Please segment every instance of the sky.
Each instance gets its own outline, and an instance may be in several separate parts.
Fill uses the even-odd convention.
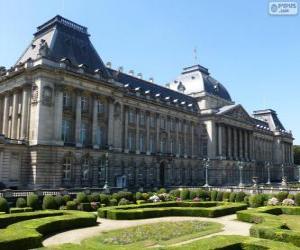
[[[222,83],[226,87],[234,101],[241,104],[251,115],[254,110],[270,108],[275,110],[287,130],[292,130],[295,140],[295,144],[300,144],[300,94],[300,15],[294,16],[271,16],[268,12],[268,1],[262,0],[243,1],[237,0],[218,1],[202,0],[97,0],[58,0],[44,1],[28,0],[24,1],[12,0],[0,0],[0,65],[11,67],[29,44],[37,27],[57,14],[89,28],[88,31],[91,35],[90,39],[104,62],[111,61],[113,69],[123,65],[125,71],[133,70],[137,73],[141,72],[145,78],[154,77],[156,83],[165,85],[181,73],[183,67],[190,66],[197,63],[208,68],[212,76]],[[300,0],[295,0],[298,4],[300,9]],[[196,47],[197,59],[194,52]]]

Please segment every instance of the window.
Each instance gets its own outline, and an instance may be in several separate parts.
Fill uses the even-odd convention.
[[[161,121],[161,127],[160,125],[161,129],[166,129],[166,119],[165,118],[161,118],[160,123]]]
[[[140,152],[144,152],[145,150],[144,144],[145,142],[145,138],[144,134],[140,134],[139,143],[139,148]]]
[[[69,120],[64,119],[62,122],[62,137],[61,139],[65,142],[71,142],[71,121]]]
[[[87,144],[88,140],[88,124],[84,122],[81,123],[80,136],[80,140],[81,144]]]
[[[104,113],[104,103],[101,102],[103,101],[98,100],[97,103],[97,113],[99,114]]]
[[[131,123],[135,123],[136,122],[135,119],[135,112],[132,110],[130,110],[129,113],[129,122]]]
[[[68,108],[71,107],[71,97],[69,93],[70,92],[63,92],[63,106],[64,108]]]
[[[102,128],[99,126],[98,125],[96,132],[96,144],[98,145],[102,145]]]
[[[82,180],[88,180],[89,178],[90,163],[88,159],[89,158],[84,158],[82,164]]]
[[[72,161],[71,157],[67,157],[64,159],[63,166],[63,180],[70,180],[71,178],[72,162]]]
[[[140,114],[140,125],[143,126],[145,125],[145,115],[142,111]]]
[[[152,128],[155,127],[155,117],[151,115],[150,118],[150,125]]]
[[[160,149],[161,153],[166,153],[166,138],[162,138],[160,142]]]
[[[180,120],[178,123],[178,128],[179,132],[182,132],[182,122]]]
[[[150,136],[149,143],[149,151],[152,153],[154,153],[154,147],[155,149],[154,144],[155,142],[154,137],[154,136],[152,136],[154,135]]]
[[[174,131],[176,130],[176,121],[173,119],[171,119],[171,130]]]
[[[87,112],[88,110],[88,98],[86,96],[82,96],[81,99],[81,111],[83,112]]]
[[[173,154],[174,152],[174,142],[172,138],[170,141],[170,153]]]
[[[130,151],[133,151],[134,149],[134,135],[132,132],[128,134],[128,147]]]

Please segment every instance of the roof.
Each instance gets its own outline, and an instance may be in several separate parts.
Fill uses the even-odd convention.
[[[281,130],[281,131],[285,131],[285,129],[278,117],[276,111],[275,111],[271,109],[265,109],[263,110],[258,110],[253,112],[254,117],[260,119],[260,120],[264,120],[269,121],[269,124],[271,124],[272,129]]]
[[[143,93],[150,91],[149,94],[152,98],[155,98],[157,94],[161,94],[159,96],[161,100],[169,101],[170,103],[174,103],[176,102],[182,106],[187,106],[191,104],[192,104],[192,108],[191,106],[192,111],[197,111],[198,109],[198,105],[196,99],[192,97],[178,92],[154,83],[132,76],[110,68],[107,68],[107,69],[116,81],[120,82],[122,84],[132,90],[139,88],[139,90]]]
[[[170,88],[175,90],[179,90],[178,87],[183,85],[185,89],[184,93],[188,94],[192,94],[200,92],[204,92],[221,98],[226,100],[232,102],[230,95],[226,88],[219,82],[217,80],[210,76],[208,69],[200,65],[194,65],[189,67],[184,68],[182,73],[170,84]]]
[[[32,41],[23,54],[19,59],[16,64],[23,63],[30,59],[34,60],[42,56],[58,62],[64,58],[69,60],[71,64],[75,66],[84,65],[87,71],[94,72],[97,68],[101,71],[104,77],[108,77],[108,73],[104,64],[97,52],[94,48],[89,38],[86,27],[77,24],[58,15],[37,28],[37,30]]]

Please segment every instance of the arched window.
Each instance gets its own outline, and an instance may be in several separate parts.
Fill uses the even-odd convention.
[[[90,166],[90,162],[88,158],[87,157],[83,159],[82,164],[82,180],[84,180],[84,181],[89,179]]]
[[[71,179],[72,164],[72,160],[71,157],[67,157],[64,159],[63,166],[63,180],[67,181]]]

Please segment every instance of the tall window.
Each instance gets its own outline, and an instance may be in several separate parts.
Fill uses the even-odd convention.
[[[71,142],[71,121],[66,119],[65,118],[62,122],[62,140],[65,142]]]
[[[97,103],[97,110],[98,114],[104,113],[104,103],[102,101],[98,100]]]
[[[150,125],[152,128],[155,127],[155,118],[152,114],[150,117]]]
[[[102,145],[102,130],[100,126],[98,126],[96,132],[96,144],[98,145]]]
[[[140,125],[143,126],[145,125],[145,114],[142,112],[140,112]]]
[[[173,154],[174,152],[174,142],[172,138],[170,141],[170,153]]]
[[[64,108],[68,108],[71,107],[71,96],[69,92],[63,92],[63,106]]]
[[[176,121],[173,119],[171,119],[171,130],[174,131],[175,131],[176,127]]]
[[[81,96],[81,111],[83,112],[87,112],[88,110],[88,97],[84,96]]]
[[[71,179],[72,162],[72,161],[71,157],[67,157],[64,159],[63,166],[63,180],[67,180],[66,181]]]
[[[82,180],[87,180],[89,179],[90,163],[88,158],[84,158],[82,164]]]
[[[135,119],[135,114],[134,110],[130,110],[129,113],[129,122],[131,123],[135,123],[136,122]]]
[[[144,152],[145,150],[144,144],[145,142],[145,138],[144,134],[140,134],[139,141],[139,148],[140,152]]]
[[[161,125],[160,127],[163,129],[166,129],[166,120],[163,116],[160,121],[161,122],[160,126]]]
[[[152,153],[154,153],[154,147],[155,149],[154,145],[155,141],[154,142],[154,137],[155,136],[151,135],[149,141],[149,151]]]
[[[128,135],[128,147],[130,151],[133,151],[134,149],[134,139],[135,139],[133,134],[131,131]]]
[[[80,140],[81,144],[87,144],[88,140],[88,124],[84,122],[81,123],[80,136]]]

